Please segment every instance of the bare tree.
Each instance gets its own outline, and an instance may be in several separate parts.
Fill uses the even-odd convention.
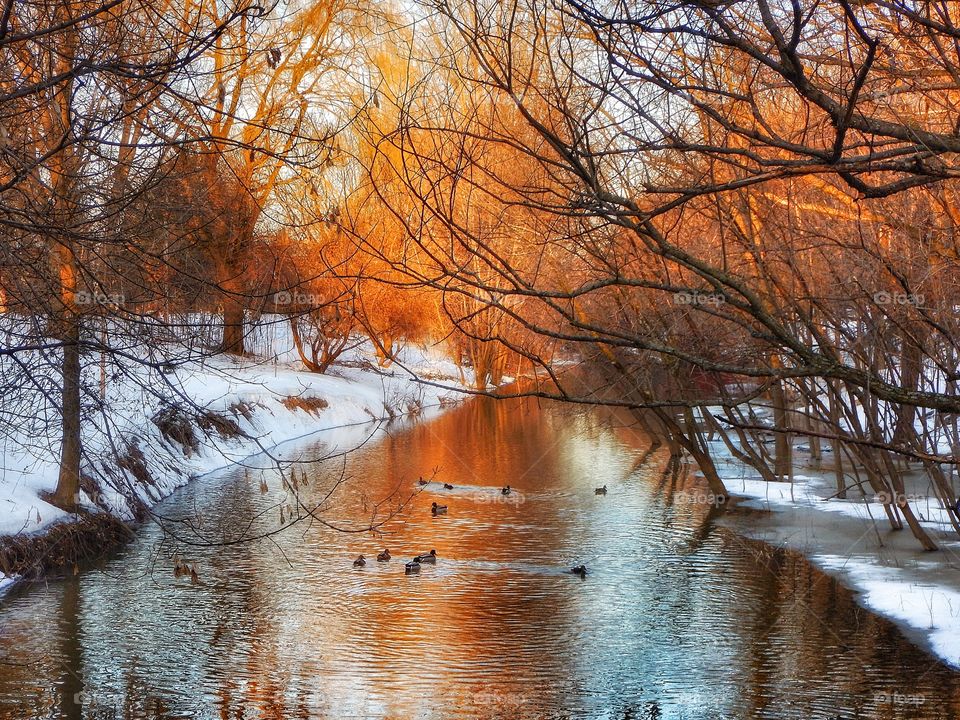
[[[893,459],[898,456],[932,469],[957,462],[932,433],[918,432],[919,422],[952,427],[960,402],[948,382],[955,374],[954,291],[931,278],[930,249],[954,241],[941,209],[957,175],[958,61],[950,49],[960,35],[954,3],[873,2],[773,3],[762,0],[729,3],[451,2],[424,2],[433,31],[415,53],[418,68],[390,93],[397,121],[367,129],[378,159],[368,161],[370,188],[419,250],[414,265],[367,242],[367,250],[407,273],[408,281],[483,304],[469,319],[502,314],[496,340],[536,365],[553,384],[534,392],[584,403],[600,400],[560,379],[542,342],[616,368],[630,388],[602,401],[648,411],[703,465],[710,465],[700,418],[717,408],[750,462],[767,465],[761,437],[772,432],[774,476],[786,478],[791,465],[792,437],[818,435],[874,467],[874,483],[899,499],[890,518],[900,512],[925,548],[937,547],[915,519]],[[390,164],[405,189],[404,200],[381,188],[376,164]],[[761,397],[773,411],[769,426],[746,411]],[[954,490],[939,481],[938,497],[953,514]],[[797,412],[803,397],[814,415],[808,425]],[[956,268],[956,256],[940,255],[941,268]],[[902,206],[917,209],[905,223]],[[814,402],[826,392],[833,405]]]

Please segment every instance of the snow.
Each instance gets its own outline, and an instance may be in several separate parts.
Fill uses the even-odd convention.
[[[941,547],[940,552],[924,552],[908,530],[894,531],[889,528],[881,499],[850,490],[850,499],[835,498],[835,480],[829,458],[823,471],[796,449],[795,467],[804,470],[794,476],[794,482],[767,482],[756,476],[756,472],[733,458],[722,442],[710,442],[719,473],[739,506],[771,511],[767,519],[740,518],[734,513],[724,521],[742,533],[803,553],[813,564],[854,590],[860,604],[897,624],[908,636],[954,667],[960,667],[960,544],[951,528],[946,511],[931,499],[922,504],[915,498],[928,495],[924,492],[912,493],[911,500],[923,526]],[[926,490],[921,475],[907,479],[907,489]]]
[[[131,367],[107,389],[109,413],[97,415],[84,423],[85,472],[100,480],[99,503],[81,492],[80,504],[90,510],[105,506],[118,517],[132,519],[131,495],[151,506],[190,480],[312,433],[350,426],[369,426],[363,434],[342,436],[361,442],[373,431],[368,424],[455,401],[459,395],[453,388],[460,385],[461,372],[437,347],[409,345],[402,349],[397,363],[386,369],[376,368],[371,343],[362,343],[324,376],[299,370],[288,335],[274,330],[254,339],[258,357],[238,359],[221,356],[183,365],[158,380],[141,367]],[[59,444],[56,437],[34,438],[25,431],[16,436],[3,438],[0,450],[0,535],[40,533],[57,522],[69,521],[73,516],[41,499],[41,493],[52,491],[57,484]],[[186,451],[180,444],[167,441],[151,418],[163,407],[162,398],[177,395],[190,400],[196,408],[214,411],[234,420],[247,437],[226,437],[194,428],[199,442],[195,452]],[[155,485],[146,486],[116,464],[116,454],[133,444],[140,450]],[[0,593],[14,580],[0,575]],[[421,374],[441,381],[433,384],[416,381]],[[289,400],[307,401],[307,409]]]
[[[18,578],[16,577],[10,578],[4,575],[0,575],[0,599],[4,595],[6,591],[14,585]]]
[[[894,621],[925,632],[927,642],[934,653],[955,667],[960,667],[960,592],[943,584],[915,582],[905,577],[902,569],[878,566],[861,558],[852,558],[826,554],[816,554],[811,558],[818,566],[841,577],[860,592],[863,604],[878,613]]]

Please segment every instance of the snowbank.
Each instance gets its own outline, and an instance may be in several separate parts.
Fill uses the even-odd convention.
[[[125,520],[135,517],[138,502],[151,506],[190,480],[292,440],[323,430],[382,421],[457,400],[458,392],[416,382],[414,374],[442,380],[442,385],[460,386],[460,370],[435,349],[419,346],[406,346],[398,363],[385,370],[376,367],[369,343],[360,346],[324,376],[297,370],[293,354],[282,336],[268,338],[269,358],[216,359],[181,365],[158,380],[133,367],[108,389],[108,414],[89,418],[83,430],[86,455],[83,474],[98,481],[87,485],[79,498],[82,507],[108,512]],[[7,437],[0,448],[0,535],[39,534],[58,523],[76,517],[44,501],[40,495],[56,488],[59,448],[55,438]],[[185,444],[155,420],[165,407],[164,398],[179,397],[189,400],[193,414],[209,411],[215,423],[187,428],[196,442]],[[12,581],[0,574],[0,594]]]
[[[837,499],[831,458],[827,455],[821,471],[804,451],[795,450],[795,467],[804,471],[794,476],[794,483],[769,483],[758,477],[755,471],[734,459],[721,441],[709,443],[719,472],[738,506],[771,511],[766,517],[729,515],[723,521],[743,534],[802,552],[817,566],[855,591],[861,605],[895,622],[905,634],[954,667],[960,667],[960,542],[955,538],[945,510],[932,501],[918,504],[912,499],[924,527],[941,547],[940,552],[923,552],[909,530],[891,531],[880,498],[850,490],[850,499]],[[920,475],[905,478],[918,491],[928,489]]]

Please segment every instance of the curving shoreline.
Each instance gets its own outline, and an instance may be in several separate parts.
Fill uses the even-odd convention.
[[[451,363],[422,349],[410,349],[402,370],[377,371],[368,363],[354,363],[364,367],[339,367],[322,376],[270,361],[245,359],[232,362],[224,359],[180,368],[173,382],[204,411],[200,415],[184,412],[171,421],[168,413],[158,422],[158,408],[139,399],[133,387],[119,389],[133,396],[111,421],[124,428],[125,453],[118,453],[115,446],[90,449],[93,460],[88,466],[77,513],[68,513],[47,503],[42,497],[55,486],[57,465],[55,452],[40,458],[15,456],[8,451],[4,459],[20,473],[7,471],[0,484],[0,597],[18,582],[66,572],[109,553],[129,537],[132,528],[149,518],[151,508],[184,484],[278,446],[325,430],[372,423],[383,423],[456,402],[456,391],[418,382],[413,373],[446,371],[445,379],[452,388],[461,384]]]

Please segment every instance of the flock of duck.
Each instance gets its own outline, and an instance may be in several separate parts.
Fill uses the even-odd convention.
[[[419,574],[423,564],[437,564],[437,554],[435,549],[431,549],[428,553],[418,555],[405,564],[405,574]],[[587,567],[582,564],[566,570],[566,572],[585,578],[587,574]],[[434,501],[431,506],[431,512],[434,516],[447,513],[448,506],[439,504]],[[389,562],[392,558],[389,549],[385,549],[375,557],[378,562]],[[361,554],[353,562],[353,566],[363,568],[366,564],[366,557]],[[607,487],[605,485],[594,490],[596,495],[607,495]],[[506,485],[500,491],[502,495],[510,495],[513,491],[510,485]],[[417,480],[421,487],[428,485],[429,481],[421,477]],[[443,483],[444,489],[451,490],[455,488],[451,483]]]
[[[405,574],[415,574],[420,572],[422,564],[436,564],[437,556],[435,549],[431,549],[428,553],[418,555],[412,560],[405,564]],[[384,549],[376,558],[378,562],[387,562],[393,559],[388,549]],[[353,567],[364,567],[366,564],[365,556],[361,554],[353,563]]]

